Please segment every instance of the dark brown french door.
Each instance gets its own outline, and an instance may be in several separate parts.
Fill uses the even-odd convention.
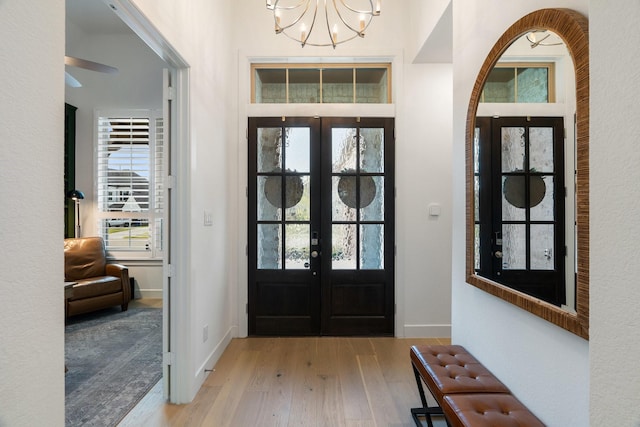
[[[476,214],[477,245],[476,270],[480,275],[558,306],[565,304],[565,200],[564,159],[564,127],[562,118],[548,117],[477,117],[476,122],[475,150],[477,154],[475,165],[477,199]]]
[[[394,315],[394,174],[393,119],[317,118],[249,118],[248,219],[249,335],[393,335]]]

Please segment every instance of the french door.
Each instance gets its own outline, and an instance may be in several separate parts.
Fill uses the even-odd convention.
[[[249,118],[248,237],[248,307],[250,335],[393,335],[394,310],[394,174],[393,119],[365,118],[278,118]]]
[[[562,118],[526,117],[477,117],[476,122],[475,152],[476,156],[475,167],[477,199],[476,212],[477,247],[476,270],[480,275],[558,306],[565,303],[565,260],[566,256],[565,235],[564,127]]]

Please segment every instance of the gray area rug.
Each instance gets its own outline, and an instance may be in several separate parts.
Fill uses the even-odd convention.
[[[131,308],[124,313],[117,307],[84,315],[76,316],[69,319],[65,328],[65,361],[68,371],[65,376],[65,398],[66,426],[116,426],[150,389],[162,378],[162,308]]]

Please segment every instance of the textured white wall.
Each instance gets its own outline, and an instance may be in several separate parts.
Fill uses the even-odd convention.
[[[452,269],[453,282],[452,307],[453,341],[466,346],[472,352],[514,391],[516,395],[548,425],[560,427],[589,425],[589,346],[588,342],[518,308],[465,283],[465,155],[464,146],[466,113],[471,91],[478,72],[487,54],[500,35],[515,21],[533,10],[546,7],[571,7],[587,15],[587,0],[529,2],[522,0],[507,2],[499,0],[455,0],[453,8],[454,21],[453,120],[453,180],[454,202]]]
[[[64,426],[64,331],[62,217],[64,196],[63,183],[64,122],[64,0],[51,0],[46,8],[16,0],[0,1],[0,81],[0,247],[0,300],[3,304],[0,315],[0,426]]]
[[[190,149],[186,151],[178,146],[179,156],[188,156],[189,170],[179,172],[177,179],[179,188],[187,187],[189,195],[181,195],[188,201],[187,216],[179,219],[188,231],[188,236],[181,236],[189,245],[190,257],[185,265],[178,266],[189,276],[187,283],[177,283],[189,309],[182,313],[186,320],[181,333],[188,346],[180,351],[188,360],[178,380],[185,393],[175,397],[182,401],[192,399],[204,378],[204,367],[210,368],[234,332],[237,317],[235,310],[236,281],[234,277],[237,251],[236,199],[235,168],[237,161],[232,141],[237,140],[236,129],[237,112],[235,93],[231,90],[236,87],[235,61],[232,55],[231,24],[231,12],[232,2],[201,0],[178,2],[171,0],[134,0],[135,4],[185,60],[189,65]],[[203,221],[205,211],[212,213],[213,225],[205,227]],[[208,324],[208,340],[203,342],[203,328]]]
[[[640,425],[640,370],[621,368],[628,364],[628,355],[636,354],[640,349],[640,290],[637,265],[640,251],[640,152],[638,145],[640,134],[640,107],[636,98],[640,90],[640,63],[637,40],[629,35],[637,32],[637,24],[640,20],[640,2],[629,0],[615,3],[616,7],[604,2],[592,0],[590,4],[591,83],[590,188],[591,215],[590,220],[590,318],[591,426],[604,426],[636,427]]]

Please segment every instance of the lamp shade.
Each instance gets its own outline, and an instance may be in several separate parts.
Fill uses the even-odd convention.
[[[73,189],[75,190],[72,190],[67,193],[67,197],[73,200],[80,200],[84,199],[84,195],[83,192]]]

